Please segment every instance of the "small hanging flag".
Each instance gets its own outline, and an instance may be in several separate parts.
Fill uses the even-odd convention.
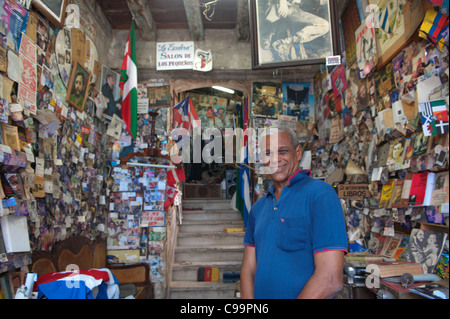
[[[448,111],[444,99],[435,100],[419,104],[419,111],[421,116],[422,128],[425,136],[430,136],[434,135],[443,134],[449,131]]]

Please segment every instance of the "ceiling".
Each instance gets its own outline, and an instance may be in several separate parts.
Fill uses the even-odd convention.
[[[96,0],[111,25],[113,29],[128,29],[134,16],[136,25],[144,39],[149,40],[156,40],[156,30],[167,29],[190,29],[192,40],[204,40],[204,29],[234,29],[238,28],[243,30],[239,36],[240,40],[248,40],[249,36],[249,26],[248,1],[245,0],[142,0]]]
[[[156,41],[156,31],[163,29],[189,29],[190,31],[192,40],[197,41],[204,40],[204,29],[225,29],[236,30],[236,36],[238,41],[246,41],[250,39],[249,15],[249,0],[124,0],[96,0],[111,25],[113,29],[128,29],[134,16],[136,25],[144,39],[150,41]],[[341,13],[349,0],[331,0],[338,2],[339,14]]]

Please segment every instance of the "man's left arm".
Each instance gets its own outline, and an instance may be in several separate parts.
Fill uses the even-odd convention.
[[[348,242],[346,230],[345,219],[340,200],[335,191],[329,184],[317,184],[312,202],[311,230],[312,232],[314,264],[315,268],[313,274],[298,297],[301,298],[332,298],[342,289],[343,281],[343,275],[344,257],[348,250]]]
[[[332,298],[342,289],[343,281],[344,252],[337,250],[331,250],[318,253],[314,256],[315,270],[313,274],[310,278],[297,298],[300,299],[323,299]]]

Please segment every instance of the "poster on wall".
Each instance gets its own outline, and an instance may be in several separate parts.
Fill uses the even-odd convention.
[[[314,121],[314,92],[311,83],[289,82],[283,82],[283,115],[296,116],[299,122],[310,122]]]
[[[156,45],[156,70],[174,70],[189,69],[193,69],[194,55],[194,41],[187,41],[185,42],[158,42]]]
[[[56,39],[55,48],[60,76],[65,86],[67,87],[69,82],[72,68],[72,50],[71,33],[71,29],[64,28],[58,32]]]
[[[18,91],[18,99],[24,103],[25,108],[29,109],[32,114],[36,114],[36,95],[37,85],[36,62],[37,57],[36,52],[36,47],[32,41],[24,34],[22,34],[22,39],[20,48],[19,53],[19,65],[20,75]]]
[[[355,33],[356,41],[356,59],[358,68],[360,72],[360,77],[363,78],[374,68],[378,61],[378,54],[377,50],[376,37],[375,33],[374,28],[370,27],[366,19],[362,22],[360,26]]]

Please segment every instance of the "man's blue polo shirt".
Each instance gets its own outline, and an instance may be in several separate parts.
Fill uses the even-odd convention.
[[[289,178],[289,185],[283,188],[282,193],[277,202],[273,187],[253,205],[248,218],[244,241],[244,245],[255,247],[257,267],[255,276],[254,289],[255,298],[271,299],[296,298],[314,272],[314,255],[321,252],[332,250],[348,251],[348,243],[345,225],[345,219],[340,200],[332,186],[322,181],[311,178],[309,170],[299,170]]]

